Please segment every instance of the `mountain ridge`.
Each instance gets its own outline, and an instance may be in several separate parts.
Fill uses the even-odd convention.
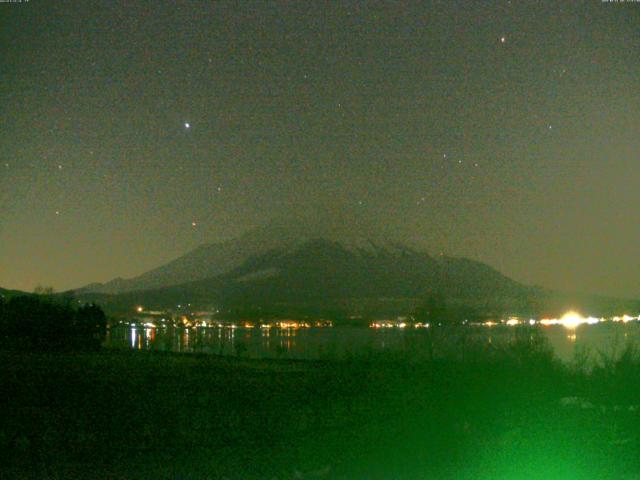
[[[194,280],[208,278],[225,273],[239,266],[250,257],[259,255],[273,249],[295,248],[312,239],[321,238],[338,241],[351,248],[365,250],[373,245],[405,245],[398,239],[382,234],[363,220],[342,221],[326,215],[314,219],[305,216],[301,219],[289,220],[278,219],[250,230],[236,238],[218,242],[213,242],[200,245],[183,255],[153,269],[131,278],[118,277],[105,283],[91,283],[75,290],[77,292],[114,294],[176,285]]]

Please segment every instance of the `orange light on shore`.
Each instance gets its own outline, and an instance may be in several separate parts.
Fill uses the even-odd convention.
[[[546,326],[555,325],[559,323],[560,322],[556,319],[552,319],[544,318],[539,321],[539,322],[541,325]]]

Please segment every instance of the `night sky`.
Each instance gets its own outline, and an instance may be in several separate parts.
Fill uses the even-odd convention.
[[[637,297],[640,290],[640,3],[499,1],[495,2],[149,2],[32,0],[25,3],[0,3],[0,208],[0,287],[32,290],[38,283],[61,289],[143,273],[203,243],[231,238],[270,220],[319,210],[363,216],[380,229],[425,245],[430,252],[466,256],[484,261],[517,280],[553,288]]]

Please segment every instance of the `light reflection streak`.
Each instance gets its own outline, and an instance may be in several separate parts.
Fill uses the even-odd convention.
[[[132,327],[130,331],[131,338],[130,343],[131,341],[131,348],[135,348],[136,331],[135,327]]]

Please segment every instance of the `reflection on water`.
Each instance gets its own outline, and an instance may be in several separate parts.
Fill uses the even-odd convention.
[[[474,344],[498,347],[514,339],[515,331],[507,327],[486,329],[471,327],[459,327],[454,335],[425,329],[376,329],[356,327],[310,328],[291,329],[287,328],[194,328],[116,326],[109,328],[105,344],[109,347],[180,352],[196,352],[223,355],[242,355],[254,358],[290,358],[313,359],[342,358],[367,352],[384,351],[397,351],[424,354],[435,342],[448,348],[462,349]],[[575,352],[591,351],[593,357],[600,353],[613,354],[620,351],[628,342],[640,340],[640,325],[634,322],[591,325],[582,325],[570,332],[561,326],[536,327],[547,339],[557,356],[564,361],[572,360]]]

